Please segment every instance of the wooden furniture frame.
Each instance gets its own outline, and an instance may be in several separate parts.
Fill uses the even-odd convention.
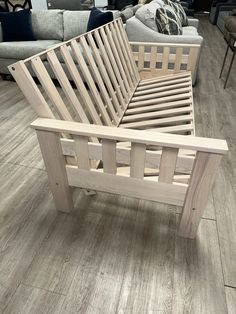
[[[223,155],[228,151],[226,141],[195,137],[191,74],[194,73],[200,47],[196,45],[167,45],[132,43],[132,51],[120,18],[106,25],[69,41],[58,45],[42,53],[11,65],[9,69],[24,94],[40,118],[31,125],[36,131],[49,178],[50,185],[58,211],[69,212],[73,207],[71,186],[140,198],[182,206],[183,210],[178,235],[191,238],[195,238],[197,230],[217,168]],[[40,86],[36,84],[34,77],[40,82]],[[140,75],[146,77],[151,78],[141,79]]]

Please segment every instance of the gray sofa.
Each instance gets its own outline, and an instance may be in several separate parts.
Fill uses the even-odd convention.
[[[25,59],[57,44],[82,34],[86,32],[90,11],[77,11],[55,10],[32,10],[32,26],[37,39],[36,41],[3,42],[2,41],[2,32],[0,26],[0,75],[9,74],[7,66],[20,60]],[[113,11],[114,18],[119,18],[120,12],[118,11]]]
[[[236,5],[231,5],[233,6],[222,6],[220,9],[217,21],[217,25],[221,32],[224,33],[225,27],[225,22],[226,18],[230,16],[232,12],[232,10],[236,9]]]

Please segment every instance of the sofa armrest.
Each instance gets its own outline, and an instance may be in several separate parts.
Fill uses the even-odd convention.
[[[189,26],[193,26],[197,29],[198,29],[199,21],[198,19],[192,18],[188,18],[188,20]]]
[[[226,11],[231,11],[235,9],[236,9],[236,3],[235,5],[229,4],[231,5],[224,5],[219,8],[219,12]]]
[[[190,44],[202,44],[203,40],[203,38],[202,37],[198,35],[194,36],[180,35],[165,35],[151,29],[145,25],[139,20],[135,17],[133,17],[126,21],[126,31],[130,42],[144,42],[165,43]]]

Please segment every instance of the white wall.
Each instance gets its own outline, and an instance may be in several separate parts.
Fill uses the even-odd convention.
[[[47,4],[46,0],[31,0],[32,8],[35,9],[46,9],[47,11]]]

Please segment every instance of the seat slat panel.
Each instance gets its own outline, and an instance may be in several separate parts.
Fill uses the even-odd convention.
[[[185,115],[177,116],[168,118],[164,118],[149,120],[141,121],[139,122],[127,123],[120,125],[120,127],[125,128],[136,128],[140,129],[145,128],[156,126],[164,125],[168,125],[182,123],[192,122],[193,118],[192,114],[187,114]]]
[[[169,117],[186,113],[189,113],[193,111],[193,107],[191,106],[185,106],[187,107],[183,107],[174,109],[163,110],[145,113],[141,114],[125,116],[122,120],[121,126],[122,125],[132,122],[142,121],[159,117],[165,117],[169,116]]]

